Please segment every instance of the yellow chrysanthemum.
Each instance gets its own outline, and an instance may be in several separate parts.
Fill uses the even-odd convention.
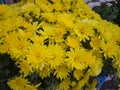
[[[81,46],[80,45],[79,38],[76,36],[68,36],[67,39],[66,44],[71,47],[73,48],[77,48]]]
[[[38,70],[43,68],[46,63],[48,52],[48,51],[45,45],[41,45],[38,43],[34,43],[30,48],[27,55],[26,56],[27,59],[29,64],[31,64],[31,67],[34,69]]]
[[[90,67],[94,66],[94,65],[96,62],[96,56],[91,53],[93,52],[88,51],[86,54],[86,64]]]
[[[88,83],[89,77],[90,79],[89,75],[85,74],[83,78],[82,79],[78,81],[78,85],[76,86],[80,89],[77,90],[82,90],[83,86]]]
[[[60,89],[58,90],[69,90],[70,88],[70,84],[71,82],[69,78],[67,78],[60,83],[58,88]]]
[[[53,11],[52,5],[46,0],[35,0],[35,3],[39,6],[40,10],[47,12]]]
[[[10,87],[11,89],[16,90],[22,90],[20,89],[25,90],[37,90],[37,87],[32,85],[30,85],[30,83],[27,79],[20,77],[16,77],[14,78],[9,80],[7,83]]]
[[[78,69],[82,70],[86,68],[87,66],[85,63],[86,58],[84,57],[86,57],[86,53],[85,49],[81,48],[78,48],[74,49],[76,50],[72,49],[67,53],[68,58],[67,61],[69,67]]]
[[[18,33],[10,33],[12,34],[7,34],[4,40],[6,40],[6,44],[10,45],[9,46],[9,51],[8,52],[10,53],[11,57],[16,59],[20,57],[21,57],[21,56],[26,54],[26,51],[28,47],[30,44],[27,40],[27,38],[21,37],[19,37],[21,36],[16,34]]]
[[[99,50],[104,43],[100,38],[101,37],[95,36],[92,38],[91,39],[90,44],[94,51],[95,50]]]
[[[23,13],[30,13],[31,12],[35,15],[39,16],[40,15],[40,11],[36,4],[32,3],[27,3],[23,5],[20,10],[22,14]],[[35,1],[33,0],[30,2]]]
[[[40,31],[40,34],[44,36],[43,37],[47,38],[51,38],[55,36],[55,27],[53,25],[46,23],[42,23],[42,25],[43,31]]]
[[[20,71],[21,75],[22,73],[24,77],[25,77],[31,74],[32,73],[33,73],[32,69],[30,65],[27,60],[24,60],[20,61],[16,63],[20,69],[19,73]]]
[[[73,75],[76,80],[78,80],[84,75],[83,72],[84,71],[79,70],[75,69],[77,70],[74,70]]]
[[[57,13],[47,12],[45,13],[43,13],[41,14],[43,19],[44,19],[50,22],[54,22],[57,21],[57,17],[56,19]]]
[[[77,24],[74,25],[76,25],[74,29],[76,35],[77,34],[79,38],[79,39],[85,41],[85,39],[89,40],[91,38],[88,38],[94,35],[93,25],[88,22],[90,21],[87,20],[83,21],[85,20],[81,21],[77,20],[79,21],[75,23]]]
[[[47,61],[51,68],[54,69],[61,65],[63,63],[64,63],[65,56],[65,52],[63,48],[61,46],[57,45],[49,45],[48,48],[49,49],[48,52],[49,50],[48,59]]]
[[[42,79],[46,77],[50,77],[50,75],[52,72],[51,68],[47,66],[44,67],[36,72],[40,75],[40,76]]]
[[[100,59],[96,60],[95,64],[88,70],[89,75],[94,76],[95,76],[99,75],[102,69],[103,65],[102,61],[103,60]]]
[[[70,72],[69,68],[65,65],[62,65],[56,69],[54,73],[54,76],[55,74],[58,79],[60,78],[61,80],[67,78],[68,75],[69,77],[69,72]]]
[[[104,57],[107,57],[105,58],[109,57],[110,58],[117,55],[119,51],[120,47],[115,43],[117,42],[111,41],[107,42],[107,43],[102,45],[102,49],[104,54]]]
[[[60,13],[58,16],[58,20],[60,24],[66,26],[64,27],[73,28],[74,26],[74,22],[73,24],[74,18],[75,17],[70,14],[64,13]]]

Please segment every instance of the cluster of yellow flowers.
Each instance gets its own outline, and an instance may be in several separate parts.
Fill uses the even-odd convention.
[[[19,74],[20,72],[21,76],[8,80],[8,85],[14,90],[37,90],[38,85],[31,85],[29,81],[25,78],[35,72],[43,79],[51,76],[49,75],[54,75],[60,82],[58,86],[58,90],[82,90],[82,88],[85,84],[88,88],[85,90],[96,90],[95,87],[98,81],[94,80],[89,84],[90,77],[95,77],[101,73],[102,68],[104,64],[103,62],[103,58],[113,58],[113,66],[117,69],[117,73],[120,78],[120,45],[119,47],[120,41],[120,28],[116,25],[101,19],[99,15],[92,11],[86,3],[82,0],[28,0],[24,0],[19,3],[11,5],[0,5],[0,53],[2,54],[6,53],[10,55],[12,59],[16,61],[16,65],[20,68]]]

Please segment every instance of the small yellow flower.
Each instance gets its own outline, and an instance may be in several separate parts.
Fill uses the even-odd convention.
[[[30,65],[27,60],[24,60],[20,61],[16,63],[20,69],[19,73],[20,71],[21,75],[22,73],[24,77],[25,77],[31,74],[32,73],[33,73],[32,69]]]
[[[20,77],[16,77],[14,78],[9,80],[7,83],[10,87],[11,89],[16,90],[22,90],[20,89],[25,90],[37,90],[37,87],[32,85],[30,85],[30,83],[27,79]]]
[[[68,58],[67,61],[69,67],[81,70],[85,69],[87,66],[85,62],[86,58],[86,53],[85,49],[81,48],[76,48],[74,49],[76,50],[72,49],[67,53]]]
[[[44,67],[36,72],[40,75],[40,76],[42,79],[46,77],[50,77],[50,75],[52,72],[51,68],[47,66]]]
[[[103,40],[99,39],[101,38],[97,36],[93,36],[95,37],[91,38],[90,44],[94,51],[95,50],[99,50],[104,43]]]
[[[58,20],[60,24],[66,26],[64,27],[73,28],[74,26],[74,22],[73,24],[74,18],[75,17],[70,14],[64,13],[60,13],[58,16]]]
[[[70,88],[70,84],[71,82],[69,78],[64,79],[61,83],[60,83],[58,88],[60,89],[58,90],[69,90]]]
[[[104,54],[104,57],[107,58],[107,57],[112,58],[112,57],[117,55],[119,51],[120,47],[117,45],[115,41],[111,41],[107,42],[107,43],[102,45],[102,49]]]
[[[55,70],[54,75],[56,75],[56,76],[59,80],[59,77],[61,81],[62,80],[68,77],[66,76],[69,76],[69,72],[70,72],[69,68],[65,65],[64,64],[62,65]]]
[[[83,72],[84,71],[79,70],[75,69],[77,70],[74,70],[73,75],[76,80],[80,80],[80,78],[84,75]]]
[[[68,36],[67,39],[66,44],[71,47],[74,48],[80,47],[80,45],[79,38],[76,36]]]

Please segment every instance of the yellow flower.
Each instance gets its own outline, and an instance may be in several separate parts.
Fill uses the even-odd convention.
[[[26,38],[22,37],[21,38],[19,34],[18,36],[16,32],[13,33],[9,33],[11,34],[6,35],[5,39],[7,43],[6,44],[8,43],[9,47],[9,51],[8,52],[10,53],[11,57],[17,59],[23,55],[27,54],[26,53],[26,49],[27,51],[28,47],[30,44],[27,40]]]
[[[1,40],[0,38],[0,53],[2,54],[7,53],[9,49],[9,45],[7,41],[6,40],[5,41],[3,37]]]
[[[36,4],[32,3],[27,3],[23,5],[20,10],[21,13],[28,13],[32,12],[34,16],[35,15],[39,16],[40,15],[40,11]]]
[[[70,88],[70,84],[71,82],[69,78],[64,79],[61,83],[60,83],[58,88],[60,89],[58,90],[69,90]]]
[[[60,43],[64,41],[64,38],[63,38],[67,31],[66,30],[64,26],[62,27],[61,25],[57,25],[55,28],[55,32],[54,30],[55,34],[54,39],[56,43]]]
[[[41,17],[50,22],[54,22],[57,21],[57,17],[56,19],[57,13],[47,12],[45,13],[40,14],[43,16]]]
[[[77,90],[82,90],[82,87],[86,84],[87,84],[90,77],[88,76],[90,75],[85,74],[83,78],[82,79],[78,81],[78,85],[76,86],[80,89]]]
[[[30,48],[28,51],[28,54],[26,56],[27,59],[29,64],[30,64],[32,68],[36,70],[43,69],[43,68],[46,63],[47,55],[48,55],[48,51],[45,45],[41,45],[38,43],[34,43]]]
[[[75,23],[77,24],[74,25],[76,25],[74,29],[75,33],[75,35],[76,33],[80,40],[86,41],[85,40],[85,39],[89,40],[92,35],[93,37],[94,33],[93,27],[91,23],[89,23],[89,21],[84,20],[86,21],[81,21],[77,20],[79,21]]]
[[[55,0],[52,1],[56,3],[54,4],[53,5],[54,9],[57,11],[64,10],[64,6],[61,2],[60,0],[55,1]]]
[[[83,72],[83,71],[75,69],[73,73],[73,75],[76,80],[80,80],[80,78],[84,75]]]
[[[99,39],[101,38],[97,36],[93,36],[95,37],[91,38],[90,44],[94,51],[95,50],[99,50],[104,43],[103,40]]]
[[[21,75],[22,73],[24,77],[25,77],[31,74],[32,73],[33,73],[32,69],[30,65],[27,60],[22,60],[16,63],[20,69],[19,73],[20,71]]]
[[[48,66],[46,66],[41,69],[37,71],[37,72],[40,76],[42,79],[46,77],[50,77],[50,75],[52,72],[51,68]]]
[[[68,36],[67,39],[66,44],[71,47],[73,48],[77,48],[81,46],[80,45],[79,38],[76,36]]]
[[[86,54],[86,64],[90,67],[94,66],[94,65],[96,62],[96,56],[91,53],[93,52],[88,51]]]
[[[35,0],[35,2],[39,7],[40,10],[47,12],[53,11],[52,5],[46,0]]]
[[[94,76],[96,76],[100,74],[102,70],[103,64],[101,59],[97,59],[99,60],[96,60],[94,65],[88,70],[89,75]]]
[[[62,65],[57,68],[56,69],[54,73],[55,76],[56,74],[56,78],[58,78],[59,79],[60,77],[60,80],[67,78],[68,75],[69,77],[69,72],[70,72],[69,68],[65,65],[64,64]]]
[[[76,48],[74,49],[76,50],[72,49],[67,53],[68,58],[67,61],[69,67],[81,70],[85,69],[87,66],[85,63],[86,58],[84,57],[86,57],[86,53],[85,49],[81,48]]]
[[[20,89],[25,90],[37,90],[37,87],[32,85],[30,85],[30,83],[27,79],[20,77],[16,77],[14,78],[9,80],[7,83],[12,90],[22,90]]]
[[[48,56],[48,60],[47,61],[51,68],[54,69],[58,67],[59,66],[64,63],[65,56],[65,52],[62,47],[56,44],[57,45],[49,45],[48,48],[49,49],[48,52],[49,52]]]
[[[43,36],[45,39],[54,37],[55,35],[55,29],[54,25],[53,25],[46,23],[42,23],[42,25],[43,31],[40,31],[40,34],[43,35]]]
[[[23,28],[26,28],[24,30],[27,36],[30,37],[31,37],[31,36],[36,34],[38,28],[40,28],[40,24],[37,23],[39,22],[33,22],[32,24],[28,22],[24,21],[22,24]]]
[[[66,13],[60,13],[58,16],[58,20],[60,24],[66,26],[64,27],[73,28],[74,26],[74,22],[73,24],[74,18],[75,17],[70,14]]]
[[[44,42],[45,38],[43,36],[39,36],[35,34],[36,35],[31,36],[30,39],[35,43],[44,44]]]
[[[117,42],[110,40],[112,41],[107,42],[107,43],[102,45],[102,49],[104,54],[104,57],[107,58],[107,57],[112,58],[112,57],[117,55],[119,51],[120,48],[119,47],[116,43]]]

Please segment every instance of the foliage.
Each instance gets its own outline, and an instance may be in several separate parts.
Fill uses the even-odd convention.
[[[102,74],[107,75],[109,71],[109,67],[113,69],[113,73],[115,71],[120,78],[120,65],[119,67],[120,59],[120,54],[119,52],[120,48],[119,43],[120,45],[120,27],[105,20],[101,19],[101,17],[90,9],[86,3],[82,0],[29,0],[23,1],[19,2],[21,3],[10,5],[0,5],[0,51],[1,55],[6,55],[11,57],[9,59],[5,58],[5,60],[1,58],[0,61],[3,65],[3,67],[1,63],[0,65],[2,71],[5,66],[9,65],[7,61],[16,63],[10,68],[13,68],[13,71],[9,70],[7,74],[7,70],[1,72],[1,79],[5,79],[4,84],[6,81],[10,89],[17,90],[57,90],[55,89],[62,90],[83,90],[81,89],[90,90],[96,90],[97,82],[96,77]],[[106,69],[106,62],[111,62]],[[6,64],[4,67],[4,61],[5,63]],[[15,74],[8,74],[13,73]]]
[[[119,6],[118,8],[117,4],[113,4],[115,5],[109,7],[105,4],[100,5],[102,6],[96,7],[93,9],[96,13],[99,13],[102,18],[107,20],[111,22],[115,22],[115,20],[117,17],[119,10]]]

